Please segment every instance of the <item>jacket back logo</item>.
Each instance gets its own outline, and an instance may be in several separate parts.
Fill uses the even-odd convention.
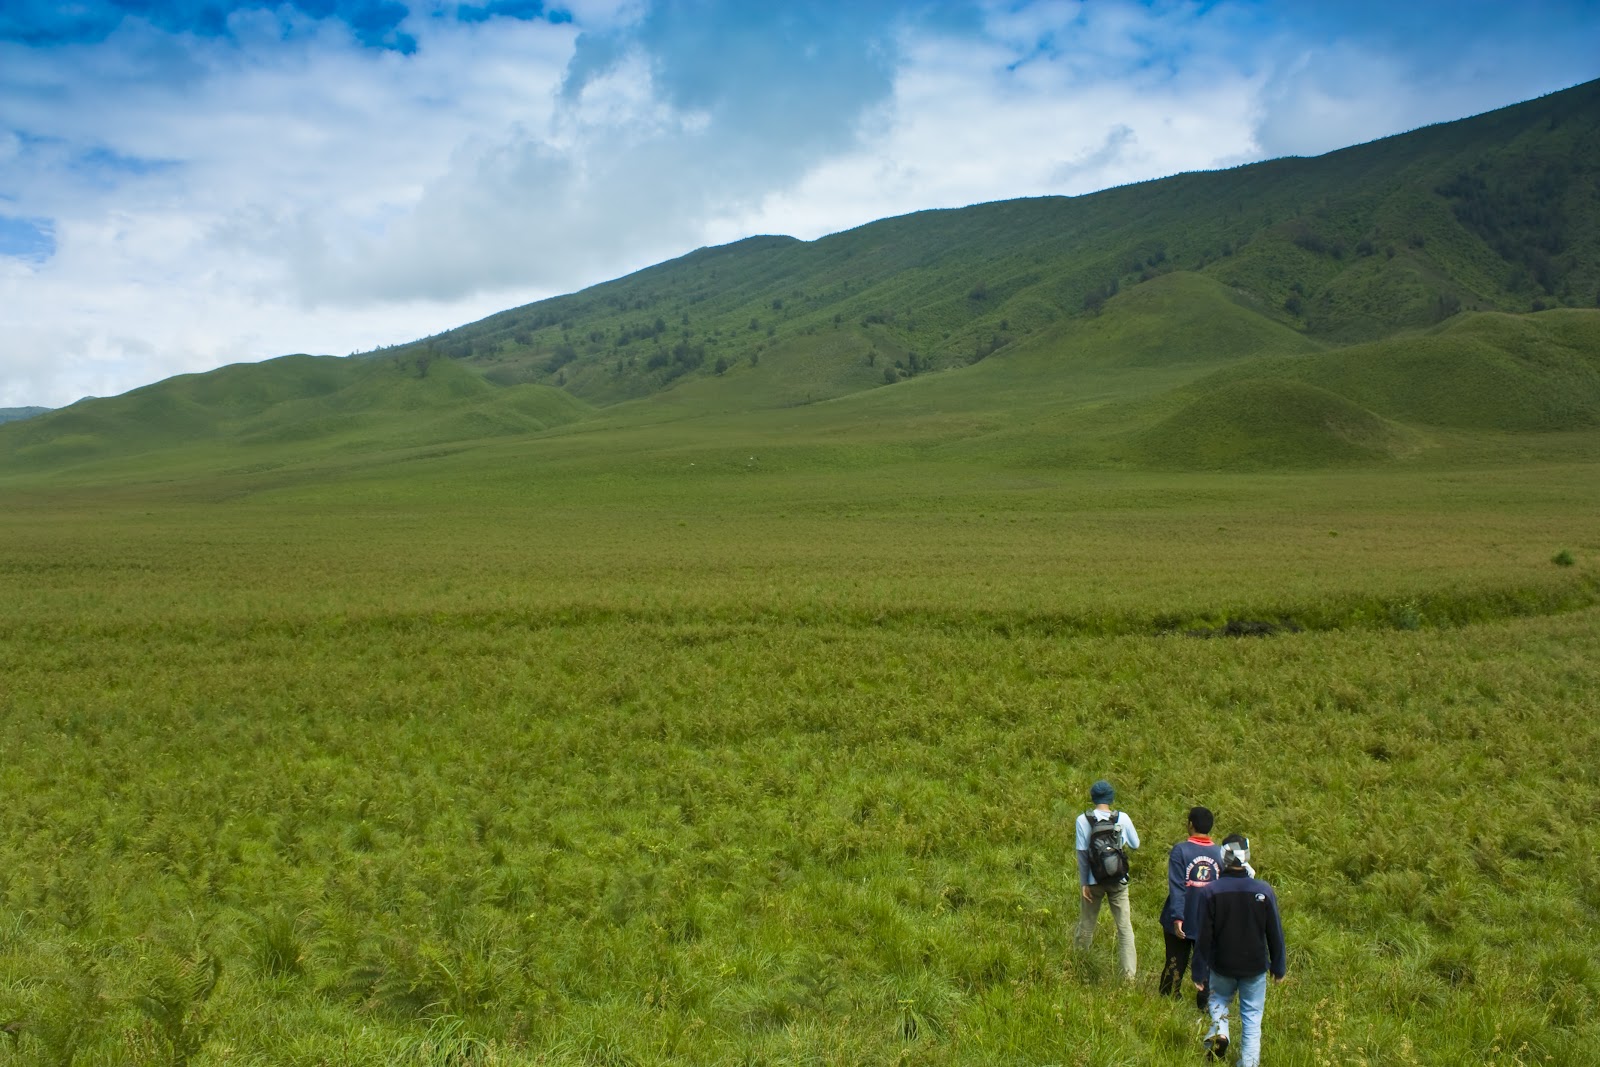
[[[1216,879],[1219,873],[1219,865],[1213,857],[1205,855],[1195,857],[1189,863],[1185,871],[1185,887],[1192,888],[1202,886]]]

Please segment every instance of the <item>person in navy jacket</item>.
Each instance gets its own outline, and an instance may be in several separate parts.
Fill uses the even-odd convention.
[[[1168,894],[1160,915],[1165,944],[1165,963],[1159,980],[1159,990],[1162,996],[1180,994],[1184,988],[1184,975],[1189,969],[1195,936],[1193,932],[1195,890],[1216,881],[1221,869],[1221,847],[1209,837],[1214,821],[1213,813],[1203,805],[1189,809],[1187,820],[1188,838],[1174,845],[1170,851],[1168,865]],[[1196,1004],[1199,1011],[1206,1012],[1206,991],[1196,993]]]
[[[1235,995],[1239,996],[1241,1032],[1239,1067],[1259,1067],[1261,1039],[1268,973],[1278,982],[1286,975],[1286,955],[1281,919],[1274,889],[1251,874],[1249,841],[1236,833],[1223,840],[1221,877],[1195,892],[1193,932],[1196,940],[1191,976],[1197,991],[1209,988],[1208,1007],[1213,1024],[1203,1040],[1210,1058],[1221,1059],[1229,1044],[1229,1008]]]

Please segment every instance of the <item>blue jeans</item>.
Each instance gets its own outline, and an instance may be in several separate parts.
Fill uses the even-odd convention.
[[[1240,978],[1224,975],[1213,971],[1210,976],[1208,1008],[1212,1019],[1212,1026],[1207,1036],[1218,1034],[1227,1035],[1229,1030],[1229,1009],[1234,996],[1238,994],[1241,1028],[1239,1067],[1260,1067],[1261,1030],[1268,980],[1266,973]]]

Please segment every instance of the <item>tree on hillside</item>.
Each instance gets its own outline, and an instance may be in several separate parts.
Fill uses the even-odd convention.
[[[1082,300],[1085,311],[1092,315],[1099,315],[1106,301],[1112,296],[1116,295],[1120,289],[1120,280],[1114,277],[1111,281],[1087,292]]]

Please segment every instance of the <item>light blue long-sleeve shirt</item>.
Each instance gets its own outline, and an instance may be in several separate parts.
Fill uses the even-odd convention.
[[[1081,886],[1098,884],[1090,870],[1088,857],[1089,833],[1088,812],[1077,816],[1075,843],[1080,882]],[[1125,812],[1118,812],[1118,825],[1121,830],[1126,847],[1130,850],[1137,850],[1140,846],[1138,834],[1131,820]],[[1109,817],[1111,813],[1109,809],[1095,814]]]

